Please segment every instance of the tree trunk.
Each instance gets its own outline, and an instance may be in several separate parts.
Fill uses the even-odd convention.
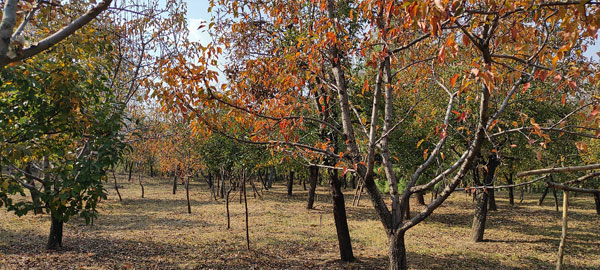
[[[141,173],[138,178],[139,184],[141,187],[141,198],[144,198],[144,186],[143,186],[141,178]]]
[[[406,250],[404,240],[404,232],[400,232],[398,236],[392,234],[388,236],[388,245],[389,251],[388,255],[389,259],[389,269],[394,270],[407,270]]]
[[[287,194],[288,196],[292,196],[293,183],[294,179],[294,172],[291,170],[290,169],[289,176],[287,187]]]
[[[559,246],[557,262],[556,267],[557,270],[561,270],[562,268],[563,262],[563,258],[566,241],[567,235],[567,230],[568,226],[567,222],[568,204],[568,193],[567,191],[563,191],[563,203],[562,224],[562,231],[560,244]]]
[[[598,193],[594,193],[593,195],[594,197],[596,209],[597,214],[600,215],[600,194]]]
[[[131,162],[129,166],[129,169],[128,182],[131,182],[132,173],[133,169],[133,162]]]
[[[487,212],[488,194],[482,191],[479,191],[479,195],[477,201],[475,213],[473,221],[472,228],[471,240],[474,242],[479,242],[483,241],[483,238],[487,216]]]
[[[341,183],[338,177],[337,169],[330,171],[330,190],[332,198],[333,204],[333,210],[334,218],[338,239],[339,248],[341,260],[348,262],[354,261],[354,258],[351,243],[351,239],[349,233],[344,198],[343,194],[341,190]]]
[[[33,211],[35,215],[40,214],[42,214],[42,206],[39,194],[38,195],[37,189],[35,189],[35,180],[28,176],[26,177],[28,180],[28,184],[34,187],[33,189],[30,189],[30,193],[32,201],[33,209]],[[31,169],[31,163],[27,163],[29,164],[26,167],[26,173],[32,175],[33,173]],[[0,174],[2,169],[0,167]]]
[[[508,189],[509,203],[512,207],[514,204],[514,187],[510,187]],[[510,176],[505,176],[508,185],[513,185],[513,175],[511,172]]]
[[[484,234],[487,216],[488,200],[489,200],[488,195],[492,193],[489,191],[494,189],[487,189],[483,188],[485,189],[479,191],[479,197],[477,203],[473,220],[471,238],[472,242],[479,242],[483,241]],[[500,165],[500,161],[495,154],[490,154],[487,161],[486,166],[487,170],[484,175],[484,179],[483,183],[485,186],[489,186],[493,185],[496,168]],[[478,169],[474,169],[474,180],[478,186],[479,184],[479,174]]]
[[[417,200],[420,206],[421,205],[425,205],[424,193],[422,192],[417,192],[416,194]]]
[[[189,193],[189,177],[187,177],[186,180],[186,194],[187,204],[188,212],[189,214],[193,213],[191,211],[191,207]]]
[[[51,217],[51,225],[50,232],[46,248],[50,250],[56,250],[61,247],[62,247],[63,227],[63,221],[58,220],[53,214]]]
[[[557,192],[555,188],[553,188],[552,191],[553,191],[553,195],[555,202],[555,206],[556,212],[559,212],[559,204],[557,194]]]
[[[538,206],[541,206],[549,190],[549,188],[547,187],[545,187],[544,191],[538,202]]]
[[[352,174],[351,178],[352,188],[352,189],[356,189],[356,174]]]
[[[318,176],[319,172],[319,168],[316,166],[310,166],[309,169],[309,182],[310,180],[307,202],[307,209],[313,209],[314,204],[315,194]]]
[[[226,193],[225,199],[226,201],[226,205],[227,223],[227,229],[230,229],[230,219],[229,202],[229,197],[232,190],[232,186],[230,182],[230,186]]]
[[[245,208],[245,217],[246,235],[247,249],[250,250],[249,228],[249,224],[248,207],[247,202],[246,183],[246,176],[244,171],[243,183],[242,187],[243,191]]]
[[[175,195],[177,190],[177,176],[178,175],[174,174],[173,181],[172,190],[172,194]]]
[[[494,188],[486,190],[488,191],[488,209],[492,211],[497,211],[497,207],[495,199],[495,190],[496,189],[492,189]],[[493,181],[492,184],[493,186]]]
[[[122,198],[118,188],[118,185],[115,173],[115,170],[113,169],[112,173],[113,175],[114,181],[114,185],[117,195],[118,193],[119,201],[122,201]]]

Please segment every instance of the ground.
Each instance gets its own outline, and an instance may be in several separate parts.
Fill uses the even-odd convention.
[[[140,198],[141,192],[138,184],[119,177],[123,202],[119,201],[113,188],[108,188],[108,199],[100,203],[100,215],[91,227],[78,217],[65,224],[63,250],[47,252],[44,248],[50,224],[48,215],[30,215],[19,218],[0,209],[0,269],[222,269],[384,269],[387,264],[387,247],[385,235],[368,198],[364,196],[359,207],[352,207],[353,190],[347,189],[345,193],[352,244],[358,262],[344,263],[337,260],[339,256],[330,200],[326,187],[319,187],[315,210],[305,210],[306,191],[296,184],[293,197],[288,197],[283,184],[277,184],[260,198],[254,198],[252,193],[248,194],[251,251],[246,250],[245,236],[244,209],[239,200],[239,193],[232,192],[231,207],[231,229],[226,229],[225,201],[212,201],[205,183],[191,183],[192,214],[187,213],[184,186],[179,186],[176,196],[172,194],[171,185],[167,180],[144,178],[145,198]],[[509,206],[505,194],[497,194],[498,210],[489,215],[485,235],[486,243],[469,243],[470,227],[474,206],[470,196],[457,192],[427,220],[410,230],[406,236],[408,263],[411,269],[553,269],[560,236],[560,213],[556,212],[552,196],[548,197],[542,207],[536,205],[539,194],[526,195],[525,200],[514,207]],[[565,255],[566,269],[600,269],[600,216],[596,215],[591,196],[573,197],[569,213],[569,236]],[[420,211],[420,206],[412,201],[412,212]]]

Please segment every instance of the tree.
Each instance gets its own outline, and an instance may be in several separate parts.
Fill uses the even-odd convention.
[[[592,66],[574,57],[596,34],[599,23],[595,2],[552,2],[539,4],[528,1],[512,1],[510,5],[495,1],[398,2],[392,1],[287,1],[274,3],[215,0],[210,5],[216,10],[212,32],[216,42],[200,48],[197,54],[165,62],[163,73],[167,84],[160,96],[167,106],[183,111],[215,132],[225,133],[233,122],[244,131],[231,136],[243,142],[277,147],[310,160],[333,160],[332,164],[317,164],[343,172],[356,171],[363,181],[388,237],[390,269],[407,269],[404,233],[432,214],[450,195],[471,169],[483,145],[490,137],[529,131],[547,143],[547,132],[576,132],[562,120],[547,127],[537,123],[535,118],[527,117],[514,128],[507,129],[504,115],[509,103],[516,102],[515,93],[533,91],[541,103],[549,102],[545,97],[555,94],[531,89],[531,81],[544,81],[551,77],[555,86],[564,92],[563,100],[589,97],[597,83]],[[392,134],[406,130],[404,119],[414,119],[414,123],[434,123],[426,139],[434,142],[422,152],[423,163],[406,165],[413,171],[400,177],[394,172],[398,160],[390,145]],[[418,214],[409,218],[405,209],[412,194],[428,190],[436,185],[444,186],[443,191]],[[382,167],[389,187],[390,210],[374,179],[376,165]],[[338,141],[329,137],[301,136],[309,126],[317,126],[338,137],[342,147],[336,148]],[[326,121],[318,116],[331,107],[333,121]],[[429,112],[426,120],[413,113],[416,108]],[[225,70],[226,81],[219,85],[219,70]],[[228,62],[219,67],[218,57],[226,57]],[[314,106],[321,101],[328,101],[331,106]]]
[[[40,25],[35,22],[38,20],[47,20],[45,16],[61,13],[61,9],[70,10],[74,10],[78,8],[88,8],[91,4],[86,4],[82,5],[79,1],[69,1],[63,5],[55,5],[48,2],[39,0],[33,1],[5,0],[0,2],[3,6],[2,19],[0,23],[0,67],[5,67],[7,64],[17,62],[29,58],[42,52],[54,46],[66,38],[72,35],[78,30],[89,23],[110,6],[112,0],[105,0],[92,7],[84,14],[79,16],[63,26],[63,21],[59,20],[60,16],[53,17],[58,20],[41,25],[48,26],[62,26],[61,30],[50,30],[50,27],[43,29],[36,29],[36,33],[53,33],[38,39],[27,35],[26,28],[32,25]],[[19,14],[26,14],[20,17]]]

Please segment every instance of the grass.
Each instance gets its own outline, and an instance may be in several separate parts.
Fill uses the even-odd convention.
[[[387,249],[386,236],[366,195],[358,208],[351,206],[353,190],[345,190],[350,231],[354,253],[359,261],[352,263],[340,262],[328,188],[319,186],[314,210],[305,210],[306,191],[296,184],[293,197],[287,197],[285,187],[279,183],[255,200],[249,188],[249,202],[251,251],[246,251],[245,238],[244,207],[239,202],[239,193],[233,192],[230,204],[232,229],[226,230],[225,201],[211,201],[205,183],[191,183],[192,214],[187,213],[184,187],[180,185],[176,195],[172,195],[170,181],[145,178],[145,199],[140,198],[141,192],[137,182],[129,183],[121,176],[123,202],[119,202],[113,189],[109,187],[109,197],[99,205],[100,216],[91,227],[77,217],[65,225],[63,249],[59,251],[48,251],[44,248],[50,223],[48,215],[30,215],[19,218],[0,209],[0,269],[239,269],[381,269],[387,266]],[[497,194],[498,210],[490,213],[485,234],[486,241],[481,243],[469,243],[470,228],[474,206],[471,198],[462,193],[456,193],[426,221],[410,230],[406,236],[409,267],[416,269],[553,269],[560,236],[560,214],[554,211],[553,197],[549,196],[542,207],[536,205],[539,194],[526,195],[523,203],[510,208],[504,193]],[[591,197],[579,196],[572,199],[569,215],[569,235],[565,257],[566,269],[600,269],[600,216],[596,215]],[[411,204],[413,213],[421,208],[414,200]]]

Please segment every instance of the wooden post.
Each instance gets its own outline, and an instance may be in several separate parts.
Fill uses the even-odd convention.
[[[562,224],[562,230],[561,239],[558,252],[558,256],[556,268],[558,270],[562,270],[564,252],[567,235],[567,223],[568,201],[568,193],[567,191],[563,191],[563,203]]]

